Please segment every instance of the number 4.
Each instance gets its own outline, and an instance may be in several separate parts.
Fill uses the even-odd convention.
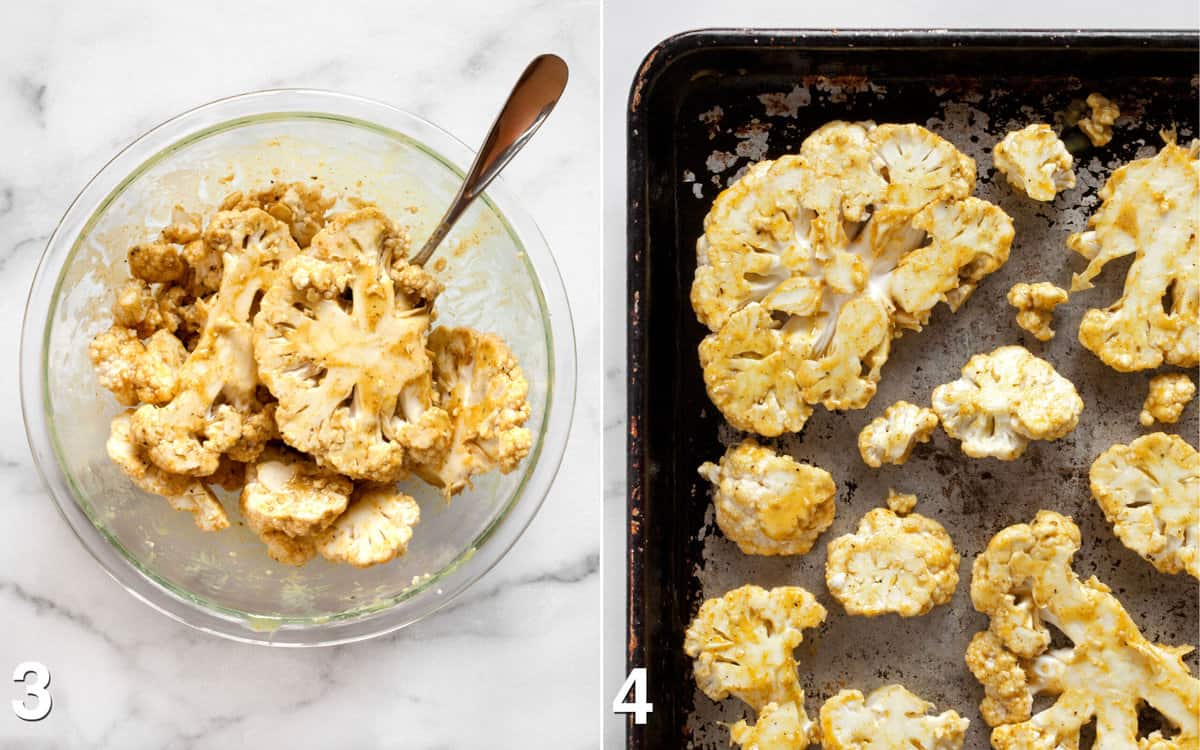
[[[647,702],[646,667],[637,667],[631,671],[622,685],[612,703],[612,712],[618,713],[634,714],[634,723],[638,725],[646,725],[648,714],[653,711],[653,703]],[[631,690],[633,695],[633,702],[625,702]]]
[[[26,706],[24,699],[12,699],[11,704],[14,712],[18,718],[27,721],[39,721],[48,715],[52,707],[52,698],[46,688],[50,685],[50,674],[47,668],[40,662],[29,661],[18,664],[13,673],[13,681],[25,684],[26,696],[35,699],[33,707]],[[34,677],[33,682],[26,682],[27,678],[31,673]]]

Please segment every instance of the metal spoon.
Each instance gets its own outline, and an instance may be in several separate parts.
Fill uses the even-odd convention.
[[[526,143],[553,109],[562,94],[568,80],[568,67],[562,59],[552,54],[544,54],[535,58],[527,67],[516,83],[490,130],[467,174],[461,187],[430,237],[410,262],[422,266],[428,260],[462,214]]]

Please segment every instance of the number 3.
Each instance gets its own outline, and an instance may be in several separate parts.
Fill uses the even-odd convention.
[[[634,722],[637,726],[646,724],[648,716],[653,710],[653,703],[647,702],[646,667],[637,667],[631,671],[613,701],[612,706],[612,712],[619,713],[634,714]],[[633,702],[626,702],[625,699],[632,689]]]
[[[52,706],[52,698],[47,689],[50,683],[50,673],[43,663],[30,661],[18,664],[13,673],[13,682],[25,683],[26,697],[31,697],[35,699],[33,707],[26,706],[25,699],[13,699],[11,702],[13,710],[17,717],[26,721],[39,721],[44,718],[50,713]],[[32,683],[26,681],[30,674],[35,675]]]

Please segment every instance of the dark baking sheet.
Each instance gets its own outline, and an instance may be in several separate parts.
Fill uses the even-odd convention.
[[[1110,264],[1095,295],[1056,321],[1056,347],[1070,355],[1066,364],[1014,327],[1002,297],[1012,282],[1048,278],[1062,285],[1083,265],[1061,246],[1068,230],[1076,230],[1097,202],[1095,191],[1113,165],[1157,149],[1159,128],[1175,124],[1186,138],[1197,133],[1197,35],[1171,32],[836,32],[717,30],[686,33],[666,40],[648,55],[632,87],[629,105],[628,255],[628,666],[647,666],[652,714],[644,727],[628,723],[630,748],[726,747],[727,731],[715,723],[750,715],[735,699],[716,705],[696,692],[682,644],[684,630],[703,598],[748,581],[767,586],[796,582],[811,589],[831,612],[825,627],[806,634],[800,666],[811,716],[827,696],[848,685],[866,691],[895,680],[973,720],[967,748],[987,748],[987,731],[977,713],[978,691],[960,659],[970,634],[987,624],[968,604],[969,565],[991,534],[1008,524],[1028,521],[1039,506],[1071,513],[1085,532],[1076,570],[1109,582],[1152,639],[1195,643],[1197,594],[1191,578],[1162,576],[1117,544],[1086,489],[1091,446],[1139,435],[1135,414],[1150,373],[1116,376],[1073,342],[1081,309],[1117,299],[1127,263]],[[834,118],[929,124],[980,161],[978,192],[1012,213],[1018,229],[1011,260],[967,302],[997,311],[993,322],[938,312],[924,333],[897,341],[876,397],[866,410],[831,415],[818,407],[803,434],[773,443],[811,461],[829,451],[848,456],[833,472],[839,486],[837,525],[803,558],[724,560],[728,545],[712,525],[707,489],[695,474],[699,462],[716,459],[737,436],[706,399],[695,347],[704,334],[688,301],[702,219],[716,194],[749,162],[794,151],[812,129]],[[978,352],[1018,341],[1050,360],[1078,385],[1087,403],[1088,439],[1043,445],[1016,462],[970,461],[942,435],[918,451],[906,466],[881,475],[861,464],[852,445],[860,426],[898,398],[928,399],[928,384],[952,379],[966,358],[945,340]],[[948,526],[964,559],[956,601],[923,618],[848,619],[819,582],[827,539],[852,527],[866,510],[882,503],[879,486],[887,480],[919,495],[919,509]],[[1129,114],[1109,148],[1087,150],[1076,164],[1089,175],[1069,198],[1080,202],[1066,221],[1057,214],[1066,195],[1052,206],[1036,205],[993,182],[988,158],[980,158],[1011,124],[1052,120],[1053,112],[1094,90],[1108,93]],[[1196,443],[1195,405],[1172,430]],[[847,626],[856,629],[853,641],[836,635]],[[820,654],[821,664],[810,672],[803,665]]]

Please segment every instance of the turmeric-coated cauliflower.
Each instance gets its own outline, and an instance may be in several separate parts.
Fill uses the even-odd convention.
[[[285,449],[269,447],[253,463],[247,464],[245,483],[240,496],[240,510],[248,526],[257,533],[276,531],[295,537],[311,535],[324,529],[345,511],[353,486],[350,480],[321,467],[301,455]]]
[[[337,200],[334,196],[325,196],[317,185],[300,182],[274,184],[268,188],[256,191],[247,195],[240,191],[227,195],[220,206],[220,210],[244,210],[258,207],[288,226],[290,233],[300,247],[308,247],[314,237],[324,225],[327,212]]]
[[[229,521],[223,506],[204,482],[194,477],[169,473],[158,467],[150,460],[146,447],[138,442],[132,432],[132,411],[126,411],[113,419],[106,447],[108,455],[138,487],[147,492],[165,497],[174,509],[191,513],[197,527],[204,531],[217,531],[229,527]]]
[[[346,511],[315,537],[316,547],[323,557],[334,562],[346,562],[360,569],[388,562],[406,552],[414,527],[420,520],[420,509],[414,499],[390,485],[367,483],[356,488]]]
[[[801,750],[806,747],[816,727],[804,712],[804,693],[800,685],[794,651],[803,639],[802,630],[821,625],[827,612],[806,589],[790,586],[767,590],[751,584],[726,593],[723,597],[706,600],[686,631],[684,652],[694,660],[694,673],[698,687],[715,702],[733,695],[758,712],[761,725],[754,728],[761,749],[776,746],[760,744],[769,726],[778,727],[785,736],[791,735]],[[746,743],[750,739],[749,728],[742,724],[738,732]],[[792,712],[794,707],[797,717],[785,718],[782,712]],[[767,711],[772,703],[777,708]]]
[[[1108,144],[1112,138],[1112,128],[1121,111],[1117,105],[1099,93],[1094,92],[1088,95],[1086,101],[1091,113],[1086,117],[1079,119],[1077,125],[1087,136],[1094,146],[1100,147]]]
[[[896,514],[902,516],[909,514],[915,509],[917,502],[917,495],[909,493],[899,493],[890,487],[886,502],[886,506]]]
[[[157,404],[167,403],[175,396],[178,386],[178,372],[189,354],[175,335],[165,330],[157,330],[146,341],[142,341],[135,330],[114,326],[93,338],[89,346],[89,356],[101,385],[111,391],[121,405],[132,406],[142,402]]]
[[[394,253],[403,252],[396,229],[383,213],[373,208],[342,214],[327,223],[304,253],[285,263],[264,297],[256,320],[254,337],[259,376],[279,402],[276,418],[282,438],[291,446],[313,456],[319,462],[351,478],[385,482],[402,478],[417,463],[432,462],[448,448],[451,428],[447,412],[433,406],[432,366],[426,344],[433,300],[416,293],[416,289],[397,286],[388,271]],[[437,287],[425,283],[418,288],[423,294]],[[415,268],[413,279],[428,275]]]
[[[717,523],[726,537],[735,542],[744,554],[777,555],[795,555],[808,553],[819,535],[834,521],[836,486],[830,474],[820,468],[796,462],[791,456],[778,454],[749,438],[728,449],[718,465],[707,461],[699,469],[700,475],[712,483]]]
[[[798,154],[759,163],[718,196],[704,222],[705,232],[697,244],[697,268],[691,292],[692,305],[700,321],[712,331],[699,348],[709,397],[734,427],[768,436],[801,430],[815,403],[834,410],[863,408],[873,396],[893,338],[905,330],[920,330],[939,301],[957,309],[982,278],[1006,262],[1013,235],[1011,219],[994,205],[969,197],[975,182],[975,163],[945,140],[916,125],[831,122],[807,137]]]
[[[438,453],[434,460],[416,464],[415,471],[419,476],[443,491],[448,498],[470,485],[472,476],[497,468],[503,473],[511,472],[530,451],[532,442],[531,431],[523,426],[529,417],[528,384],[515,357],[500,337],[466,328],[439,327],[430,334],[428,344],[432,357],[436,402],[449,416],[452,426],[449,448]]]
[[[1028,332],[1040,341],[1045,342],[1054,338],[1055,332],[1051,327],[1054,308],[1066,302],[1068,298],[1068,292],[1049,282],[1038,282],[1033,284],[1025,283],[1018,283],[1011,287],[1007,295],[1007,299],[1010,305],[1017,309],[1016,320],[1017,325]]]
[[[1113,524],[1114,532],[1126,547],[1136,552],[1162,572],[1172,574],[1184,571],[1200,579],[1200,454],[1181,437],[1158,432],[1139,437],[1128,445],[1116,444],[1105,451],[1091,464],[1090,475],[1091,490],[1108,521]]]
[[[1077,424],[1084,405],[1072,383],[1057,373],[1051,365],[1020,346],[1011,345],[973,356],[962,369],[962,378],[934,389],[931,401],[945,431],[952,437],[960,440],[963,452],[974,458],[993,457],[1003,460],[1013,460],[1022,455],[1030,440],[1056,440],[1071,432]]]
[[[729,727],[731,744],[737,744],[744,750],[803,750],[809,746],[813,729],[813,724],[804,713],[803,706],[793,702],[781,704],[772,702],[763,707],[757,714],[756,722],[752,726],[744,720],[740,720]]]
[[[967,665],[986,690],[980,713],[992,728],[991,743],[996,750],[1055,750],[1080,747],[1080,729],[1095,720],[1095,748],[1138,748],[1142,750],[1194,750],[1200,743],[1200,681],[1192,677],[1182,658],[1191,648],[1166,646],[1148,641],[1107,586],[1093,578],[1082,582],[1071,567],[1071,559],[1080,546],[1080,529],[1068,518],[1050,511],[1040,511],[1032,523],[1008,527],[995,536],[974,563],[970,596],[976,609],[992,618],[989,629],[976,635],[966,654]],[[1158,711],[1175,732],[1164,735],[1158,729],[1140,738],[1138,711],[1147,704]],[[1074,643],[1073,647],[1050,649],[1050,624]],[[1053,698],[1053,705],[1033,715],[1033,700],[1041,695]]]
[[[1038,201],[1052,201],[1057,193],[1075,186],[1076,180],[1073,170],[1073,158],[1052,128],[1045,123],[1037,123],[1007,134],[993,149],[993,157],[995,168],[1005,175],[1011,185]]]
[[[860,431],[858,438],[858,448],[862,459],[869,467],[880,468],[884,463],[898,465],[904,464],[917,444],[928,442],[938,423],[937,415],[931,410],[902,400],[886,408],[882,416],[873,420]]]
[[[957,586],[959,557],[947,532],[938,522],[914,512],[902,517],[889,508],[874,508],[862,518],[856,532],[838,537],[829,543],[825,574],[829,591],[845,608],[849,614],[871,617],[889,613],[910,617],[926,614],[934,606],[949,602]]]
[[[935,706],[913,694],[901,685],[893,684],[876,689],[866,698],[859,690],[845,689],[826,701],[819,712],[823,750],[961,750],[969,722],[950,709],[938,715],[927,715]]]
[[[1186,373],[1167,373],[1152,377],[1149,384],[1148,393],[1139,416],[1139,423],[1147,427],[1151,426],[1156,422],[1167,424],[1177,423],[1188,403],[1195,397],[1197,390],[1196,385]]]
[[[174,473],[205,477],[216,471],[223,453],[240,462],[252,461],[275,434],[274,405],[263,401],[259,392],[251,318],[258,300],[281,264],[299,251],[284,225],[257,208],[244,211],[218,213],[205,230],[205,242],[222,253],[224,266],[220,289],[209,312],[201,338],[180,369],[178,391],[172,400],[164,405],[144,404],[134,412],[132,428],[137,440],[148,447],[149,457],[161,468]]]
[[[1069,236],[1067,246],[1091,261],[1085,270],[1072,278],[1072,292],[1092,288],[1091,280],[1112,260],[1132,254],[1136,255],[1126,274],[1123,296],[1107,308],[1088,310],[1079,327],[1079,341],[1112,368],[1124,372],[1156,368],[1165,362],[1183,367],[1200,365],[1200,157],[1200,141],[1193,141],[1189,147],[1177,146],[1170,136],[1156,156],[1135,160],[1114,171],[1098,194],[1104,202],[1088,222],[1088,230]]]

